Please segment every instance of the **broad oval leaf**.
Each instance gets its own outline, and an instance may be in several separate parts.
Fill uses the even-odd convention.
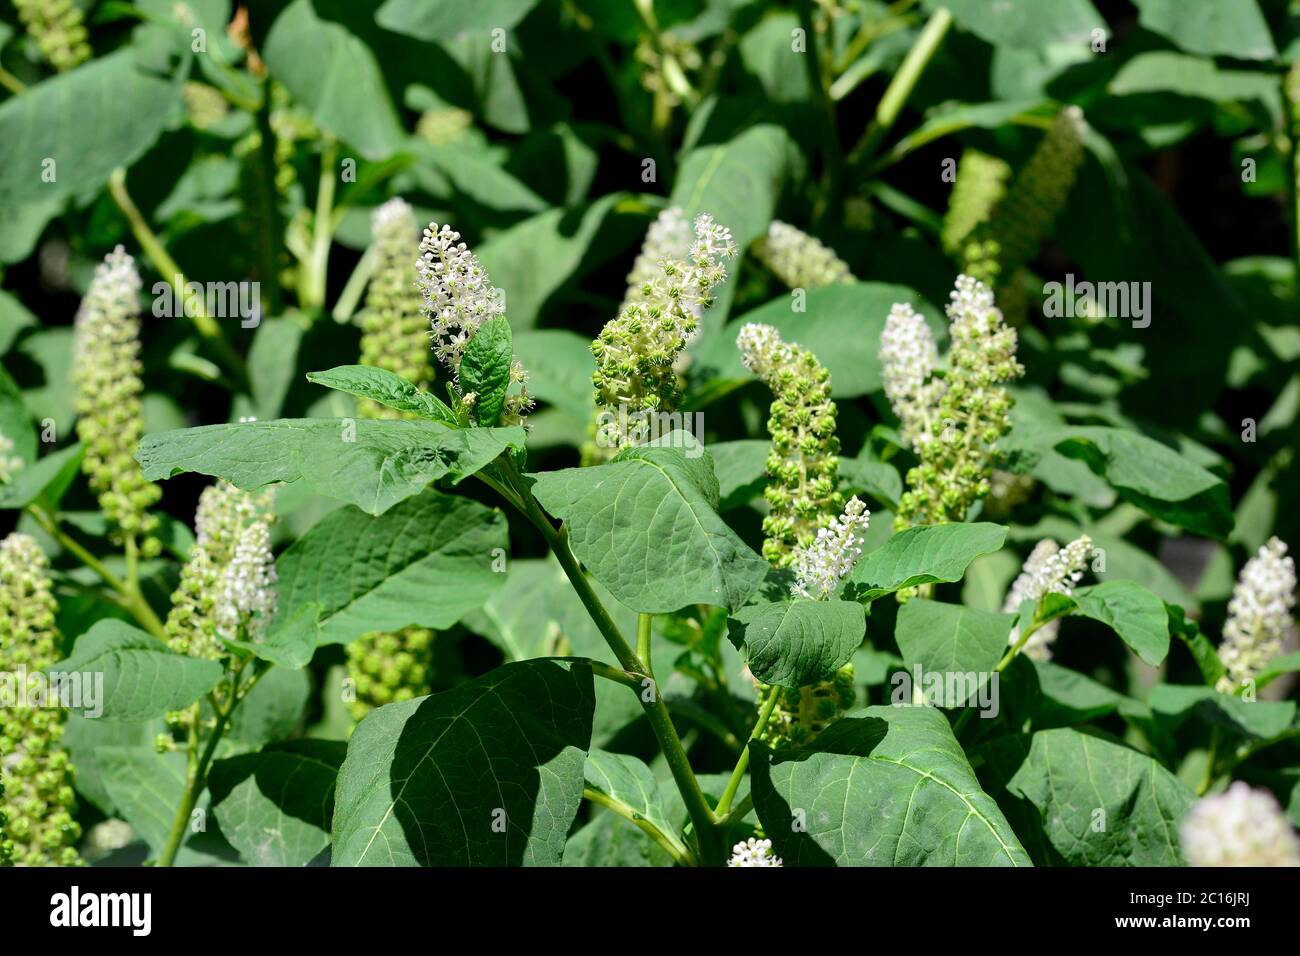
[[[1006,527],[991,523],[978,522],[914,527],[893,535],[880,547],[864,556],[849,576],[844,595],[851,599],[868,602],[901,589],[931,583],[946,583],[960,580],[968,567],[978,556],[1001,550],[1008,532]]]
[[[356,727],[338,777],[333,828],[333,866],[558,865],[581,799],[594,704],[591,670],[585,662],[545,659],[507,664],[448,692],[384,706],[372,712]]]
[[[670,819],[667,802],[662,795],[658,783],[649,767],[636,757],[593,748],[588,755],[584,772],[586,786],[626,806],[650,823],[673,842],[680,851],[682,846],[675,826]]]
[[[426,420],[438,422],[454,428],[459,426],[454,413],[443,401],[430,393],[417,387],[392,371],[361,365],[346,365],[324,371],[307,373],[307,381],[374,401],[387,407],[412,414]]]
[[[944,699],[933,703],[949,707],[963,706],[991,676],[996,666],[1009,647],[1009,637],[1016,615],[977,610],[960,606],[913,597],[899,609],[894,637],[914,680],[921,676],[920,686],[925,687],[924,674],[937,674],[945,677],[945,687],[957,688],[954,698],[949,700],[946,689]]]
[[[280,594],[279,617],[288,631],[296,625],[317,634],[318,643],[347,643],[367,632],[398,630],[409,625],[442,629],[452,626],[467,612],[477,608],[504,583],[505,575],[493,572],[493,552],[503,553],[509,543],[504,515],[474,501],[429,489],[374,518],[352,506],[331,512],[276,560]],[[319,621],[310,620],[314,605],[319,612]]]
[[[1255,0],[1197,0],[1193,4],[1180,0],[1133,0],[1139,11],[1139,23],[1145,28],[1166,37],[1188,52],[1210,55],[1221,55],[1250,60],[1270,60],[1277,54],[1267,23]]]
[[[839,720],[805,748],[775,753],[761,743],[751,743],[754,803],[763,826],[786,865],[887,866],[944,865],[985,866],[1026,866],[1031,862],[996,802],[982,790],[943,713],[931,707],[866,707],[864,716]]]
[[[326,496],[351,503],[370,514],[380,515],[398,502],[421,492],[431,481],[446,476],[457,482],[486,466],[507,448],[523,448],[524,434],[520,427],[453,429],[436,422],[306,419],[285,419],[272,421],[207,426],[156,433],[144,438],[136,455],[148,480],[161,480],[183,472],[197,472],[225,479],[248,491],[273,483],[304,480],[310,488]]]
[[[764,683],[796,688],[830,679],[841,666],[848,662],[861,644],[865,631],[865,611],[862,605],[852,601],[791,599],[777,602],[752,605],[741,609],[729,623],[729,636],[733,644],[745,654],[747,663],[755,678]]]
[[[711,456],[686,433],[674,432],[653,444],[626,449],[613,463],[592,467],[567,469],[535,475],[534,493],[545,509],[564,521],[574,553],[619,602],[640,613],[667,613],[696,602],[738,609],[762,582],[769,567],[716,513],[719,489],[713,473]]]
[[[75,713],[107,720],[142,721],[185,708],[213,689],[221,679],[223,670],[219,662],[177,654],[151,635],[117,619],[100,620],[77,640],[73,654],[48,669],[51,674],[79,676],[83,686],[81,705],[71,704],[70,709]],[[102,699],[91,700],[97,693],[100,674],[102,678]]]

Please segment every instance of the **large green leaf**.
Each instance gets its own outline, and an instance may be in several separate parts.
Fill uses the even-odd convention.
[[[942,713],[932,707],[867,707],[861,717],[840,719],[805,749],[774,753],[761,743],[752,743],[754,805],[775,850],[787,865],[890,866],[935,865],[1029,865],[1029,858],[996,803],[983,791]]]
[[[1115,488],[1121,496],[1154,516],[1200,534],[1222,539],[1231,530],[1234,521],[1226,484],[1221,479],[1178,452],[1155,440],[1125,429],[1100,426],[1067,426],[1055,437],[1055,448],[1064,454],[1084,461]]]
[[[882,283],[863,282],[808,289],[803,311],[795,311],[789,296],[781,296],[740,316],[716,332],[707,329],[693,355],[700,374],[728,380],[746,380],[752,377],[742,366],[735,340],[742,326],[750,322],[775,326],[787,341],[796,342],[813,352],[830,372],[834,397],[851,398],[881,390],[880,337],[893,303],[910,302],[926,318],[940,341],[946,333],[946,323],[941,321],[939,312],[909,287]]]
[[[120,620],[104,618],[77,640],[73,654],[49,669],[63,674],[80,674],[82,679],[103,677],[103,696],[101,701],[82,701],[91,706],[71,706],[73,713],[92,713],[97,707],[102,707],[102,720],[141,721],[185,708],[214,688],[220,680],[224,670],[218,662],[176,654],[154,637]]]
[[[638,612],[665,613],[699,602],[737,610],[762,582],[769,565],[751,549],[716,514],[719,487],[713,473],[711,456],[687,434],[677,431],[648,445],[628,448],[611,464],[536,474],[534,492],[544,508],[564,521],[574,553],[619,602]]]
[[[548,659],[508,664],[448,692],[380,707],[357,725],[338,778],[333,829],[333,865],[557,865],[561,862],[565,839],[580,804],[594,702],[591,669],[583,662]]]
[[[240,852],[246,863],[255,866],[304,866],[329,846],[335,782],[347,748],[343,742],[305,739],[214,762],[209,780],[213,809],[224,837]]]
[[[374,52],[343,24],[320,17],[311,0],[294,0],[273,22],[261,51],[271,74],[288,88],[296,100],[310,109],[313,119],[369,160],[384,160],[401,149],[407,139]]]
[[[437,422],[297,419],[205,426],[146,435],[136,456],[149,480],[164,479],[183,472],[196,472],[223,478],[248,491],[276,482],[304,480],[309,487],[323,495],[350,503],[371,514],[381,514],[398,502],[420,492],[429,482],[446,476],[458,481],[484,467],[508,447],[522,448],[524,437],[520,427],[453,429]]]
[[[844,596],[867,603],[898,590],[923,584],[953,582],[961,579],[969,565],[979,556],[1000,550],[1006,538],[1008,528],[993,523],[980,522],[913,527],[892,535],[882,546],[864,556],[849,576]]]
[[[1288,700],[1259,700],[1249,701],[1235,695],[1219,693],[1214,688],[1195,685],[1178,685],[1161,683],[1152,688],[1150,695],[1150,709],[1172,732],[1193,716],[1233,736],[1254,740],[1268,740],[1286,732],[1292,727],[1297,711],[1297,702]]]
[[[934,702],[950,707],[963,706],[989,677],[1008,648],[1008,640],[1016,615],[976,610],[961,606],[917,598],[913,598],[899,609],[894,637],[909,669],[920,668],[922,687],[925,682],[924,674],[944,675],[947,687],[948,675],[974,675],[974,683],[963,682],[957,697]]]
[[[12,207],[38,204],[45,207],[58,198],[88,195],[102,187],[115,167],[129,166],[151,147],[180,105],[180,85],[172,79],[147,72],[138,65],[134,52],[128,47],[91,61],[77,69],[37,83],[20,96],[11,96],[0,104],[0,208],[6,208],[6,218],[13,218]]]
[[[991,3],[986,0],[923,0],[924,6],[932,12],[942,7],[948,9],[961,27],[996,45],[1039,50],[1053,44],[1086,45],[1097,28],[1109,33],[1105,19],[1098,13],[1089,0],[1001,0]]]
[[[186,757],[180,753],[159,754],[151,747],[110,746],[98,748],[96,756],[103,785],[118,816],[130,824],[136,835],[146,843],[155,854],[161,852],[167,841],[177,808],[184,793],[186,778]]]
[[[523,331],[514,337],[514,352],[529,373],[528,389],[540,401],[553,405],[585,424],[591,419],[594,403],[591,379],[596,367],[590,338],[565,329],[542,329]]]
[[[449,2],[445,0],[386,0],[375,15],[378,23],[385,28],[428,41],[447,41],[466,31],[480,31],[486,34],[496,29],[510,30],[537,5],[538,0],[479,0],[475,3]]]
[[[312,605],[320,605],[319,643],[345,643],[371,631],[393,631],[413,625],[442,629],[453,625],[468,611],[479,607],[503,583],[506,575],[493,572],[494,555],[504,555],[508,546],[505,516],[476,502],[430,489],[397,505],[376,518],[353,507],[338,509],[325,517],[277,559],[280,594],[280,618],[287,618]]]
[[[836,600],[822,601],[792,599],[753,605],[741,609],[729,623],[729,638],[743,652],[753,676],[764,683],[796,688],[831,678],[839,668],[849,661],[861,643],[865,630],[865,610],[858,602]]]
[[[1190,3],[1185,0],[1133,0],[1139,11],[1139,21],[1142,26],[1166,37],[1188,52],[1210,55],[1220,55],[1249,60],[1267,60],[1277,55],[1267,24],[1256,0],[1196,0]]]
[[[1032,804],[1048,843],[1067,864],[1081,866],[1175,866],[1183,863],[1178,844],[1178,826],[1195,799],[1194,792],[1153,759],[1132,749],[1067,727],[1034,733],[1027,756],[1006,785],[1009,793]]]

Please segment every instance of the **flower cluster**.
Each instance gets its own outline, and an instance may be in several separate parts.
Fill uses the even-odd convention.
[[[796,580],[790,589],[793,596],[825,601],[836,595],[844,578],[851,572],[862,552],[861,548],[869,523],[870,513],[863,502],[854,496],[846,503],[843,515],[833,520],[828,527],[818,529],[816,538],[810,545],[797,549],[793,564]]]
[[[456,107],[429,109],[421,114],[416,126],[416,135],[433,146],[448,145],[458,140],[473,127],[473,114],[466,110]]]
[[[782,860],[773,854],[770,839],[757,839],[752,837],[744,841],[737,843],[733,848],[732,854],[728,862],[728,867],[778,867],[783,866]]]
[[[107,518],[118,526],[124,535],[140,538],[140,552],[147,557],[158,554],[159,542],[151,536],[158,520],[146,510],[160,499],[160,489],[145,480],[133,455],[142,437],[140,330],[138,294],[142,284],[132,258],[119,246],[99,265],[75,319],[72,377],[76,391],[77,433],[86,446],[83,468]]]
[[[1034,548],[1008,592],[1003,608],[1003,612],[1016,612],[1024,601],[1039,602],[1048,592],[1069,596],[1083,575],[1092,546],[1089,535],[1083,535],[1061,548],[1052,539],[1042,539]],[[1046,661],[1052,658],[1051,648],[1059,630],[1059,619],[1043,624],[1027,640],[1022,650],[1025,655],[1034,660]],[[1009,644],[1013,646],[1019,641],[1019,627],[1010,633]]]
[[[840,668],[830,680],[794,689],[782,688],[762,738],[773,749],[797,748],[811,742],[855,703],[854,666],[850,663]]]
[[[225,569],[213,612],[219,634],[225,639],[256,641],[262,639],[274,616],[276,605],[276,576],[268,526],[264,521],[256,521],[242,531],[233,556]]]
[[[361,316],[361,364],[391,371],[418,387],[426,387],[433,381],[434,373],[429,358],[428,326],[421,308],[421,301],[412,264],[419,233],[412,209],[403,199],[395,198],[381,205],[372,215],[372,243],[370,253],[374,262],[374,270],[367,290],[366,307]],[[363,400],[359,405],[359,413],[368,418],[399,418],[403,414],[371,400]]]
[[[172,608],[166,623],[169,645],[178,653],[215,660],[225,656],[223,625],[219,618],[220,603],[227,591],[227,578],[246,533],[257,524],[264,526],[270,519],[272,496],[270,491],[255,495],[245,492],[226,482],[220,482],[205,489],[201,496],[195,519],[196,541],[181,575],[180,583],[172,599]]]
[[[19,17],[46,61],[61,73],[70,70],[90,58],[92,52],[89,43],[82,10],[74,0],[13,0]]]
[[[354,683],[355,697],[350,706],[353,717],[359,721],[374,708],[427,694],[433,674],[434,631],[418,627],[409,627],[395,633],[377,633],[367,634],[347,645],[348,672]]]
[[[942,228],[941,241],[945,250],[954,255],[958,254],[973,231],[988,218],[1005,195],[1012,170],[1004,160],[969,147],[963,153],[957,167],[956,174]]]
[[[681,261],[689,255],[692,241],[692,226],[680,207],[670,207],[662,210],[649,227],[641,248],[626,279],[627,291],[620,307],[620,312],[634,303],[646,303],[647,291],[655,288],[654,282],[660,274],[662,260]]]
[[[937,524],[963,520],[971,504],[988,493],[994,443],[1009,430],[1012,398],[1002,384],[1022,375],[1025,369],[1016,361],[1017,338],[1015,330],[1007,327],[989,289],[972,277],[960,275],[947,308],[951,339],[946,380],[933,415],[936,433],[917,450],[922,462],[907,473],[908,489],[901,498],[896,524],[900,529],[919,524]]]
[[[188,81],[182,87],[181,96],[190,122],[196,129],[205,130],[215,125],[229,114],[229,104],[223,94],[214,87],[203,83]]]
[[[593,376],[595,406],[611,411],[596,436],[596,444],[603,448],[621,448],[640,443],[647,432],[646,415],[677,410],[681,395],[675,363],[695,333],[699,316],[709,303],[711,291],[727,277],[723,261],[736,255],[730,230],[715,223],[711,217],[703,213],[694,220],[694,238],[685,259],[661,257],[653,274],[628,292],[628,302],[616,318],[607,323],[591,346],[598,366]]]
[[[1219,682],[1220,691],[1231,693],[1253,679],[1280,652],[1296,601],[1297,578],[1294,560],[1287,555],[1287,545],[1273,536],[1243,568],[1233,590],[1219,656],[1228,673]]]
[[[756,241],[752,250],[756,258],[788,287],[805,289],[837,284],[856,282],[847,264],[836,255],[834,251],[814,237],[791,225],[780,221],[772,221],[765,236]]]
[[[81,832],[71,813],[75,804],[71,765],[61,743],[65,713],[61,707],[16,706],[0,709],[0,766],[4,771],[4,791],[0,795],[0,817],[4,818],[6,853],[14,864],[31,866],[74,865],[81,863],[74,846]],[[0,671],[27,674],[30,681],[61,658],[55,623],[56,605],[47,575],[48,561],[32,537],[15,532],[0,542]]]
[[[492,284],[480,261],[460,239],[460,234],[444,224],[431,223],[424,231],[416,264],[418,285],[423,297],[423,311],[430,321],[435,352],[453,373],[459,388],[459,369],[465,350],[481,326],[487,321],[505,315],[503,296]],[[526,389],[527,373],[516,358],[510,369],[510,384],[520,386],[520,391],[508,396],[501,414],[501,424],[520,424],[533,405]],[[472,406],[473,395],[461,395],[466,404]]]
[[[24,467],[24,462],[22,458],[10,454],[15,447],[13,441],[0,431],[0,484],[8,483],[18,471]]]
[[[1180,844],[1187,862],[1195,867],[1300,867],[1300,841],[1277,802],[1268,791],[1253,789],[1244,782],[1236,781],[1223,793],[1201,798],[1186,816],[1180,827]]]
[[[1086,126],[1082,111],[1076,106],[1068,106],[1060,112],[1027,162],[1018,172],[1011,184],[986,220],[973,230],[963,252],[964,270],[999,291],[1032,257],[1068,198],[1084,156],[1083,142]]]
[[[828,526],[843,506],[842,496],[836,491],[839,444],[835,434],[837,409],[831,398],[830,374],[809,350],[782,340],[779,332],[771,326],[752,323],[743,326],[736,341],[744,365],[766,383],[774,395],[767,423],[773,446],[765,467],[773,480],[764,491],[771,510],[764,520],[764,557],[777,567],[788,567],[795,561],[795,548],[807,548],[816,538],[818,529]]]
[[[881,337],[880,356],[884,391],[900,423],[903,438],[916,452],[933,438],[939,401],[945,390],[945,381],[933,375],[938,364],[938,351],[926,320],[907,303],[898,303],[892,307]]]

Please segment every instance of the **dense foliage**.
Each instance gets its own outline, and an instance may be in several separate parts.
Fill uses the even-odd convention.
[[[1182,865],[1300,865],[1300,729],[1294,612],[1300,335],[1300,11],[1284,0],[527,0],[135,0],[16,0],[0,18],[0,861],[18,865]]]

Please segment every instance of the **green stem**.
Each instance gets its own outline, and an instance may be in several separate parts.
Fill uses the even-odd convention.
[[[726,787],[713,813],[715,819],[725,819],[730,811],[732,802],[747,769],[749,761],[749,748],[748,743],[742,750]],[[750,743],[759,738],[765,730],[778,700],[781,689],[778,685],[773,685],[769,690],[768,695],[761,708],[756,722],[749,738]]]
[[[593,660],[590,664],[593,675],[631,688],[639,691],[642,686],[642,677],[613,667],[602,662]]]
[[[850,154],[848,160],[850,167],[856,167],[871,157],[890,130],[952,24],[952,17],[945,7],[934,12],[892,79],[877,106],[875,116]]]
[[[12,93],[16,95],[22,94],[27,88],[25,84],[10,72],[0,66],[0,85],[6,88]]]
[[[306,268],[300,297],[302,306],[307,309],[321,309],[325,301],[329,253],[332,240],[333,228],[332,216],[337,175],[334,167],[337,154],[337,144],[332,140],[327,140],[322,150],[320,175],[318,185],[316,206],[313,221],[312,244],[309,261]]]
[[[121,605],[132,614],[145,630],[161,640],[166,640],[166,631],[161,621],[144,598],[137,584],[133,586],[113,573],[96,557],[83,546],[59,527],[55,518],[33,504],[25,509],[60,545],[96,574],[118,595]],[[128,554],[128,569],[132,565]],[[127,541],[133,545],[132,538]]]
[[[720,822],[720,826],[725,829],[741,821],[753,808],[753,797],[751,791],[738,803],[731,810]]]
[[[271,93],[269,83],[263,83],[262,102],[256,113],[260,141],[258,149],[256,185],[260,207],[259,223],[262,232],[259,241],[260,277],[264,288],[267,314],[279,315],[281,307],[280,268],[280,248],[284,231],[277,189],[276,138],[271,122]]]
[[[637,655],[646,668],[646,673],[653,678],[653,667],[651,657],[652,625],[653,615],[641,612],[638,616],[637,645]]]
[[[1220,741],[1220,732],[1216,726],[1212,731],[1205,769],[1196,791],[1198,796],[1204,796],[1211,788],[1216,778],[1215,769],[1218,759],[1218,753]]]
[[[238,376],[241,385],[247,381],[246,368],[242,358],[234,351],[226,340],[218,322],[206,312],[202,297],[189,297],[186,290],[187,279],[158,237],[150,227],[127,190],[125,169],[118,167],[109,177],[109,192],[126,219],[137,241],[159,275],[174,288],[176,301],[184,304],[184,311],[191,317],[198,332],[228,368]]]
[[[607,794],[589,787],[584,787],[583,796],[592,802],[604,807],[632,823],[649,836],[678,863],[684,865],[695,865],[696,861],[688,849],[670,835],[666,833],[632,807]]]
[[[375,269],[377,258],[372,247],[366,250],[357,263],[336,303],[332,312],[333,319],[340,324],[348,322],[352,318]]]
[[[638,696],[652,730],[660,746],[693,825],[703,861],[710,864],[722,862],[722,846],[712,813],[693,771],[662,696],[647,667],[632,649],[595,592],[568,545],[567,531],[563,525],[557,530],[542,510],[508,457],[501,459],[507,479],[523,507],[523,512],[544,537],[590,616],[625,671],[643,676],[642,689]]]

